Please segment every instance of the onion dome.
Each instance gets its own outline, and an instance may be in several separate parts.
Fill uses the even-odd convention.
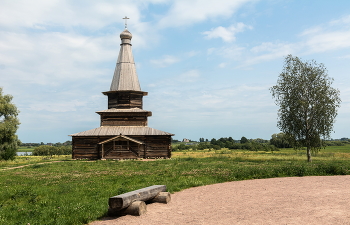
[[[123,39],[132,39],[132,34],[126,29],[120,34],[120,38]]]

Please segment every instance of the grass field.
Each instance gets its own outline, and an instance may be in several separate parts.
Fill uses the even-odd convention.
[[[0,167],[3,169],[23,165],[30,165],[25,167],[0,171],[0,185],[2,189],[0,197],[0,224],[85,224],[106,215],[109,197],[151,185],[160,184],[165,184],[170,192],[176,192],[191,187],[230,181],[276,177],[322,175],[350,175],[350,146],[338,146],[336,147],[329,147],[315,155],[312,163],[307,163],[304,151],[297,152],[291,149],[283,149],[277,152],[254,152],[238,150],[229,150],[225,149],[213,151],[203,150],[194,152],[190,151],[174,152],[172,159],[151,161],[133,160],[116,161],[112,160],[102,161],[88,161],[70,160],[70,156],[63,156],[50,158],[29,156],[25,157],[17,157],[15,161],[4,162],[0,160]],[[52,163],[38,164],[38,162],[61,161]]]
[[[31,152],[36,148],[34,147],[29,147],[31,148],[25,147],[19,147],[17,151],[18,152]]]

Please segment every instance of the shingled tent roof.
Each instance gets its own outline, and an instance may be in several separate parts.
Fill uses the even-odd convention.
[[[120,37],[122,42],[114,74],[110,89],[110,91],[141,91],[141,89],[137,74],[134,60],[132,52],[131,43],[132,34],[126,29],[120,34]]]

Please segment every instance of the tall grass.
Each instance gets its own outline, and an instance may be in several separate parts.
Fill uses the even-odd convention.
[[[172,159],[152,161],[129,160],[123,161],[75,161],[69,160],[61,162],[42,164],[33,164],[22,168],[0,171],[0,184],[1,188],[0,203],[0,224],[85,224],[106,215],[109,197],[148,186],[158,184],[166,184],[169,192],[176,192],[191,187],[230,181],[276,177],[326,175],[350,175],[350,162],[347,157],[335,156],[315,156],[313,163],[306,163],[305,155],[293,150],[282,150],[277,153],[238,151],[223,149],[218,151],[175,152]],[[342,154],[349,155],[345,152],[335,154]],[[16,165],[6,165],[10,167]]]

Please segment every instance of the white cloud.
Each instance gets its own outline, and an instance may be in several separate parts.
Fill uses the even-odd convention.
[[[225,68],[227,64],[225,63],[220,63],[219,66],[219,68]]]
[[[308,48],[308,52],[312,53],[330,51],[345,48],[349,48],[350,46],[350,29],[345,31],[320,32],[315,34],[314,33],[311,37],[310,35],[305,43]]]
[[[37,29],[49,29],[50,26],[64,27],[69,28],[73,26],[80,26],[86,29],[91,30],[99,29],[107,24],[114,23],[123,23],[122,19],[126,14],[136,22],[140,20],[140,12],[139,8],[142,6],[142,2],[131,4],[127,1],[110,1],[106,0],[102,1],[84,1],[52,0],[48,1],[34,0],[29,1],[23,0],[18,0],[16,1],[8,1],[2,2],[2,6],[0,10],[0,26],[7,27],[8,29],[12,29],[12,27],[23,27]],[[85,7],[81,7],[83,3]]]
[[[333,20],[325,24],[318,25],[318,26],[307,29],[300,34],[301,38],[302,37],[306,39],[302,42],[305,44],[307,53],[315,53],[320,52],[331,51],[344,48],[350,48],[350,15],[336,20]]]
[[[179,74],[178,80],[181,82],[193,82],[197,81],[200,76],[200,72],[197,70],[190,70],[185,72],[180,75]]]
[[[157,30],[153,28],[153,33],[152,37],[144,34],[149,33],[150,27],[149,23],[141,21],[141,10],[145,9],[151,3],[160,3],[164,1],[160,0],[130,1],[126,0],[114,1],[109,0],[93,1],[77,1],[59,0],[45,1],[35,0],[31,1],[21,0],[9,1],[2,2],[0,9],[0,29],[4,32],[16,33],[18,34],[23,33],[40,35],[55,32],[64,34],[85,36],[87,38],[93,36],[103,36],[102,39],[113,34],[115,35],[114,40],[118,42],[120,30],[124,25],[122,18],[126,15],[131,18],[128,22],[128,26],[132,32],[135,40],[133,41],[134,47],[147,47],[158,42],[159,36]]]
[[[350,15],[345,15],[347,16],[344,16],[339,19],[333,20],[329,22],[330,27],[331,26],[335,26],[339,25],[342,26],[346,25],[350,25]]]
[[[293,54],[299,50],[299,49],[303,46],[298,44],[282,43],[274,43],[268,42],[266,43],[262,43],[261,45],[251,48],[251,52],[255,54],[261,54],[259,55],[250,57],[245,60],[243,66],[245,66],[259,63],[268,61],[287,56],[289,54]]]
[[[164,56],[160,59],[154,60],[156,59],[150,60],[151,63],[157,67],[167,67],[179,61],[179,59],[177,57],[169,55],[166,55]]]
[[[339,59],[349,59],[350,58],[350,54],[346,55],[345,55],[337,57]]]
[[[29,109],[33,111],[37,111],[56,112],[64,112],[77,111],[78,106],[79,107],[86,106],[87,102],[85,101],[69,100],[71,101],[65,102],[67,101],[59,102],[47,102],[43,104],[43,102],[39,103],[35,103],[29,106]]]
[[[150,64],[151,63],[156,67],[162,68],[167,67],[171,65],[189,58],[196,56],[201,52],[197,51],[190,51],[184,53],[180,56],[178,57],[170,55],[165,55],[163,56],[159,59],[154,59],[150,60]]]
[[[159,22],[159,26],[162,27],[187,26],[192,24],[219,17],[228,17],[232,15],[238,8],[247,3],[257,1],[255,0],[217,0],[214,2],[210,0],[176,0],[169,11]]]
[[[235,36],[237,33],[242,32],[246,29],[252,29],[252,27],[250,26],[248,26],[242,23],[238,23],[235,25],[231,25],[230,27],[226,28],[221,26],[214,28],[209,31],[206,31],[201,34],[207,35],[205,37],[208,39],[218,38],[222,38],[222,40],[226,42],[230,42],[235,41],[236,37]]]
[[[322,28],[321,26],[317,26],[312,28],[304,30],[301,34],[299,34],[300,37],[308,35],[312,35],[320,32],[321,30],[322,32]]]
[[[102,38],[100,37],[90,38],[80,35],[68,33],[59,33],[55,32],[40,34],[26,34],[6,32],[0,32],[0,43],[7,43],[0,46],[0,64],[4,67],[1,73],[8,73],[12,75],[6,79],[13,79],[21,82],[25,82],[41,84],[54,84],[65,79],[75,79],[86,78],[100,73],[91,68],[91,65],[110,60],[116,60],[117,56],[117,49],[111,49],[110,46],[118,46],[117,40],[108,36]]]
[[[158,93],[154,93],[148,109],[152,110],[157,117],[158,124],[167,124],[170,117],[173,124],[171,127],[181,126],[184,129],[192,129],[193,125],[205,127],[211,129],[220,129],[228,125],[233,126],[244,121],[245,124],[253,123],[257,124],[264,123],[271,123],[275,124],[276,110],[267,86],[251,86],[247,85],[231,86],[223,86],[222,84],[218,86],[215,85],[202,87],[192,86],[181,87],[181,91],[175,87],[174,91],[169,91],[169,87],[157,90]],[[169,108],[169,99],[171,99],[171,107]],[[263,122],[258,118],[264,118]],[[176,125],[174,126],[174,120]]]
[[[232,46],[230,47],[225,47],[221,48],[219,52],[223,55],[228,58],[236,59],[240,59],[245,50],[245,48],[238,46]]]
[[[192,57],[197,55],[201,53],[198,51],[191,51],[184,54],[186,55],[184,56],[188,57]]]
[[[308,55],[308,54],[331,51],[348,48],[350,48],[350,16],[346,16],[337,20],[333,20],[325,24],[318,25],[305,30],[298,35],[297,35],[301,40],[297,42],[284,42],[278,41],[264,42],[259,45],[254,46],[250,48],[250,51],[244,51],[247,49],[240,46],[235,45],[220,47],[222,48],[211,48],[207,50],[208,55],[215,54],[241,62],[241,67],[244,67],[285,57],[289,54]],[[240,25],[240,29],[232,30],[232,34],[228,28],[219,27],[206,32],[207,38],[222,38],[225,42],[234,41],[234,32],[239,31],[245,28],[244,25]]]
[[[210,48],[208,49],[207,50],[207,55],[210,55],[216,52],[217,49],[215,48]]]
[[[167,93],[171,91],[174,96],[181,94],[177,91],[188,86],[193,86],[193,83],[198,81],[201,76],[201,72],[200,71],[196,69],[191,69],[193,70],[188,70],[184,72],[180,73],[177,74],[179,75],[171,76],[166,75],[161,79],[157,79],[156,83],[151,83],[146,86],[153,89],[152,92],[157,92],[161,90],[165,87]],[[172,88],[175,88],[175,91],[172,91]],[[194,84],[198,86],[198,83]]]
[[[253,47],[250,51],[254,53],[267,52],[274,52],[279,51],[286,48],[286,46],[290,46],[290,44],[286,43],[279,43],[265,42],[260,45]]]
[[[209,48],[207,51],[208,56],[213,55],[219,55],[223,57],[239,61],[243,59],[242,56],[244,53],[246,49],[242,47],[234,45],[230,45],[232,46],[217,48]]]

